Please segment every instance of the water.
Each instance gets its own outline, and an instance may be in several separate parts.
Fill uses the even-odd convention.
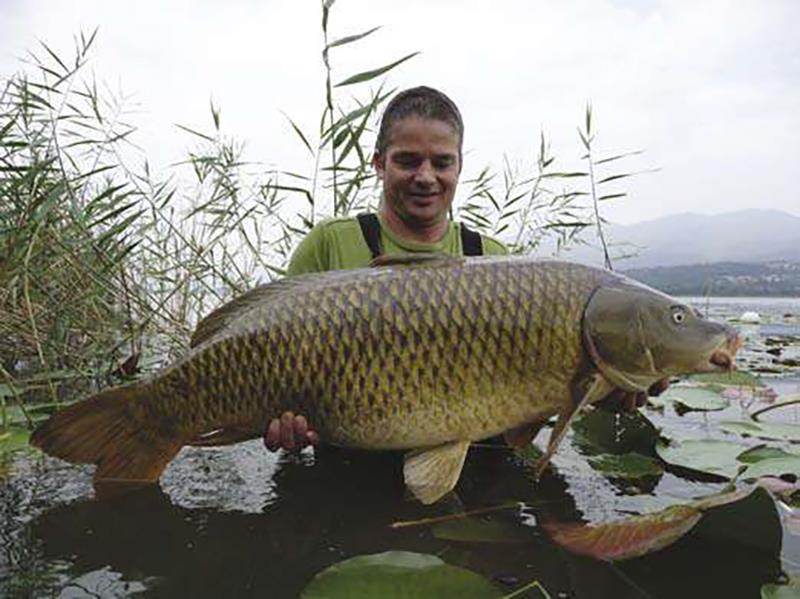
[[[573,436],[556,455],[555,466],[539,483],[533,482],[530,467],[508,450],[495,447],[472,448],[456,493],[436,506],[425,507],[405,497],[399,459],[394,455],[332,450],[316,455],[309,449],[299,456],[266,453],[258,440],[220,449],[186,448],[167,470],[159,486],[111,500],[92,500],[91,468],[73,466],[31,452],[0,456],[0,511],[0,595],[77,597],[98,596],[208,597],[229,596],[296,597],[317,572],[348,557],[394,549],[439,555],[446,562],[479,572],[508,593],[537,578],[553,597],[758,597],[762,584],[777,580],[782,572],[800,571],[800,540],[784,524],[783,533],[772,506],[749,519],[761,529],[778,526],[778,537],[756,545],[729,538],[718,530],[699,527],[672,546],[655,554],[614,565],[574,556],[555,546],[537,524],[545,519],[602,521],[657,508],[722,489],[721,481],[670,469],[661,476],[636,484],[607,479],[591,469]],[[800,394],[800,370],[780,363],[800,348],[800,299],[712,299],[707,303],[711,317],[732,319],[749,310],[762,313],[762,325],[745,327],[748,342],[742,354],[750,367],[775,370],[763,376],[773,393],[743,394],[722,413],[645,412],[664,432],[715,436],[714,421],[739,418],[780,396]],[[439,538],[431,525],[392,529],[390,523],[504,504],[513,499],[518,505],[479,517],[518,532],[514,543],[457,542]],[[800,423],[800,410],[787,408],[768,413],[770,419]],[[691,300],[700,308],[707,300]],[[541,597],[536,590],[523,597]]]

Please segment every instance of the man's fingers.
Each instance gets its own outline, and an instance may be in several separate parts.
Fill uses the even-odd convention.
[[[292,450],[295,448],[294,425],[294,414],[291,412],[286,412],[281,416],[280,423],[280,445],[283,449]]]
[[[277,451],[280,447],[280,441],[281,437],[280,430],[280,419],[273,419],[269,424],[264,437],[264,444],[269,451]]]
[[[657,396],[664,392],[669,386],[669,378],[664,378],[651,385],[647,392],[651,396]]]
[[[305,417],[301,415],[296,415],[293,420],[293,435],[300,448],[302,448],[308,443],[306,438],[308,431],[308,425]]]

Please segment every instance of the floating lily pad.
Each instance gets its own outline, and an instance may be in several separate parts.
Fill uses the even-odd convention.
[[[578,418],[573,426],[576,442],[583,452],[591,454],[603,453],[620,454],[631,452],[647,453],[651,451],[658,437],[658,431],[649,419],[639,412],[629,413],[614,413],[599,409],[589,410]]]
[[[728,386],[743,386],[762,387],[764,384],[759,377],[749,372],[742,370],[736,370],[731,372],[711,373],[706,373],[691,375],[687,379],[698,383],[711,384],[716,384]]]
[[[716,494],[681,505],[674,505],[655,513],[629,517],[615,522],[587,525],[571,523],[547,523],[542,525],[555,542],[573,552],[606,561],[617,561],[637,557],[660,550],[675,542],[697,525],[698,532],[708,536],[723,537],[736,541],[774,549],[776,540],[780,548],[780,527],[773,501],[763,489],[753,486],[734,491]],[[751,530],[752,526],[759,527],[758,531]],[[777,521],[777,538],[775,526]]]
[[[333,565],[317,574],[301,594],[301,599],[371,599],[375,597],[390,599],[409,599],[421,597],[458,597],[462,599],[493,599],[501,597],[503,593],[485,578],[468,570],[449,565],[436,556],[402,551],[390,551],[384,553],[358,556]]]
[[[766,445],[759,445],[743,452],[737,457],[738,461],[748,464],[753,464],[767,459],[793,457],[800,457],[800,454],[787,452],[783,449]]]
[[[669,464],[692,470],[711,474],[727,478],[733,478],[742,466],[736,459],[747,447],[738,443],[727,441],[708,439],[691,439],[679,441],[673,439],[669,443],[659,442],[656,446],[656,451],[660,458]]]
[[[800,425],[789,424],[784,423],[746,421],[722,421],[719,424],[721,430],[732,433],[748,436],[752,436],[766,439],[790,441],[800,442]]]
[[[776,556],[780,554],[783,534],[780,519],[774,500],[766,490],[756,485],[728,494],[737,501],[732,503],[728,501],[722,502],[726,494],[713,496],[712,501],[708,506],[708,498],[704,498],[691,503],[704,511],[704,517],[693,532],[699,536],[743,546],[749,546],[767,554]]]
[[[464,542],[509,543],[523,543],[531,541],[533,537],[531,529],[522,525],[516,526],[502,522],[481,520],[476,518],[464,518],[462,519],[439,523],[432,528],[432,532],[435,537],[444,540]]]
[[[677,403],[689,410],[704,411],[714,411],[724,409],[730,405],[728,400],[716,393],[707,389],[698,387],[675,387],[670,389],[661,396],[663,400]]]
[[[621,455],[602,454],[588,458],[588,460],[593,469],[613,478],[636,479],[651,476],[660,476],[663,472],[663,468],[658,461],[650,457],[637,453],[632,452]]]
[[[763,460],[749,466],[742,476],[744,479],[753,479],[765,476],[777,476],[792,475],[796,477],[800,477],[800,456],[789,456],[791,457],[773,458]]]
[[[542,525],[556,543],[575,553],[607,561],[615,561],[633,558],[657,551],[673,543],[693,528],[702,516],[702,512],[694,507],[683,505],[675,505],[656,513],[630,517],[618,522],[592,525],[547,523]]]
[[[797,599],[800,595],[800,571],[790,576],[789,580],[787,584],[768,584],[761,587],[761,599]]]

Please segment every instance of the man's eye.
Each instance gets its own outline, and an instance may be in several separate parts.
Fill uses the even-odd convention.
[[[443,170],[449,168],[453,165],[454,161],[450,158],[446,159],[437,160],[433,161],[433,167],[438,170]]]

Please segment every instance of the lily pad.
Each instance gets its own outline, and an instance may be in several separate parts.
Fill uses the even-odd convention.
[[[722,421],[719,425],[720,429],[727,432],[748,436],[752,436],[767,439],[800,442],[800,425],[789,424],[784,423],[746,421]]]
[[[789,580],[787,584],[768,584],[761,587],[761,599],[797,599],[800,595],[800,572],[790,575]]]
[[[800,457],[800,454],[787,452],[783,449],[766,445],[760,445],[749,449],[740,454],[737,458],[739,461],[748,464],[753,464],[767,459],[791,457]]]
[[[588,460],[593,469],[613,478],[636,479],[651,476],[660,476],[663,472],[663,468],[658,461],[650,457],[637,453],[632,452],[621,455],[602,454],[588,458]]]
[[[647,453],[651,451],[658,437],[658,431],[651,421],[638,411],[633,413],[614,413],[599,409],[588,410],[576,420],[573,426],[575,433],[575,441],[584,453],[593,454],[603,453],[620,454],[631,452]]]
[[[660,550],[675,542],[696,526],[699,534],[725,538],[738,542],[774,548],[776,539],[780,548],[780,522],[775,529],[777,513],[772,499],[763,489],[753,486],[735,491],[716,494],[681,505],[674,505],[655,513],[629,517],[615,522],[587,525],[571,523],[545,523],[543,527],[556,543],[575,553],[607,561],[617,561],[637,557]]]
[[[555,542],[574,553],[608,561],[617,561],[637,557],[657,551],[673,543],[693,528],[702,516],[702,512],[694,506],[676,505],[656,513],[630,517],[621,521],[594,525],[548,523],[542,525]]]
[[[409,599],[421,597],[443,597],[456,596],[462,599],[496,599],[504,594],[485,578],[468,570],[449,565],[436,556],[402,551],[390,551],[379,554],[357,556],[331,566],[316,575],[302,592],[301,599],[370,599],[376,597],[391,599]]]
[[[444,540],[464,542],[508,543],[509,544],[530,542],[533,536],[530,528],[521,525],[517,526],[502,522],[481,520],[476,518],[464,518],[462,519],[439,523],[432,528],[432,532],[435,537]]]
[[[788,457],[766,459],[749,466],[742,476],[746,479],[753,479],[765,476],[777,476],[792,475],[796,477],[800,477],[800,456],[792,456]]]
[[[742,466],[736,459],[747,447],[738,443],[728,441],[709,439],[691,439],[679,441],[673,439],[669,443],[659,442],[656,446],[656,451],[660,458],[669,464],[692,470],[711,474],[730,479],[734,477]]]
[[[688,379],[697,383],[712,384],[716,384],[730,386],[745,386],[760,387],[764,385],[760,378],[749,372],[742,370],[736,370],[731,372],[713,373],[706,373],[690,375]]]
[[[689,410],[700,411],[711,411],[722,410],[729,406],[729,401],[718,394],[705,388],[703,387],[673,387],[661,396],[665,400],[677,403]]]

